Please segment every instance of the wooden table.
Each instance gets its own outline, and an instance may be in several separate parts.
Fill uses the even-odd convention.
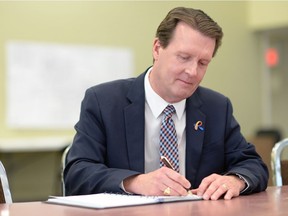
[[[255,216],[259,215],[264,216],[288,216],[288,186],[284,186],[282,187],[270,187],[264,192],[259,193],[247,196],[242,196],[229,200],[207,201],[193,201],[172,203],[158,204],[139,206],[105,209],[91,209],[65,206],[50,204],[39,202],[31,202],[7,204],[0,204],[0,215],[19,216],[27,215],[28,216],[80,216],[78,215],[89,216],[101,215],[110,216],[132,216],[130,215],[139,216],[187,216],[211,216],[209,215],[218,216]]]

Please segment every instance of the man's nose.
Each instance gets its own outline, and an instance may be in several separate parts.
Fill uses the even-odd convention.
[[[185,72],[191,76],[197,76],[197,67],[198,63],[195,61],[193,61],[189,63],[186,68]]]

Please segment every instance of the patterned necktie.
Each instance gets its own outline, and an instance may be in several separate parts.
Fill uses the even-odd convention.
[[[169,105],[163,111],[164,115],[160,129],[160,156],[165,156],[169,161],[173,167],[175,171],[179,172],[179,158],[178,151],[177,136],[175,127],[174,123],[172,119],[172,115],[175,113],[175,109],[173,105]],[[161,160],[160,165],[161,167],[165,165],[163,163]]]

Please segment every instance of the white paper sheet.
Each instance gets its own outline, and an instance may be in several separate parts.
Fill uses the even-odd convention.
[[[90,208],[108,208],[128,206],[141,205],[170,202],[189,201],[202,200],[201,196],[190,194],[186,196],[152,196],[130,195],[120,194],[102,193],[97,194],[83,195],[71,196],[61,197],[59,196],[55,197],[51,197],[45,202],[49,203],[67,205]]]

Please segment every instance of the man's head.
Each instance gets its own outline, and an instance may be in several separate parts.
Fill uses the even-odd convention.
[[[163,48],[167,47],[170,41],[173,36],[174,31],[177,25],[180,21],[184,22],[190,26],[194,29],[200,32],[204,35],[215,39],[215,48],[213,53],[213,57],[214,57],[218,49],[221,44],[223,35],[222,28],[213,20],[206,14],[201,10],[194,9],[192,8],[178,7],[171,10],[160,24],[157,29],[156,36],[159,40]]]
[[[152,51],[154,64],[149,78],[151,86],[156,93],[165,100],[170,103],[176,103],[189,97],[196,91],[206,72],[208,65],[212,59],[221,43],[221,41],[223,34],[221,28],[209,17],[201,11],[192,9],[182,8],[177,8],[170,11],[158,28]]]

